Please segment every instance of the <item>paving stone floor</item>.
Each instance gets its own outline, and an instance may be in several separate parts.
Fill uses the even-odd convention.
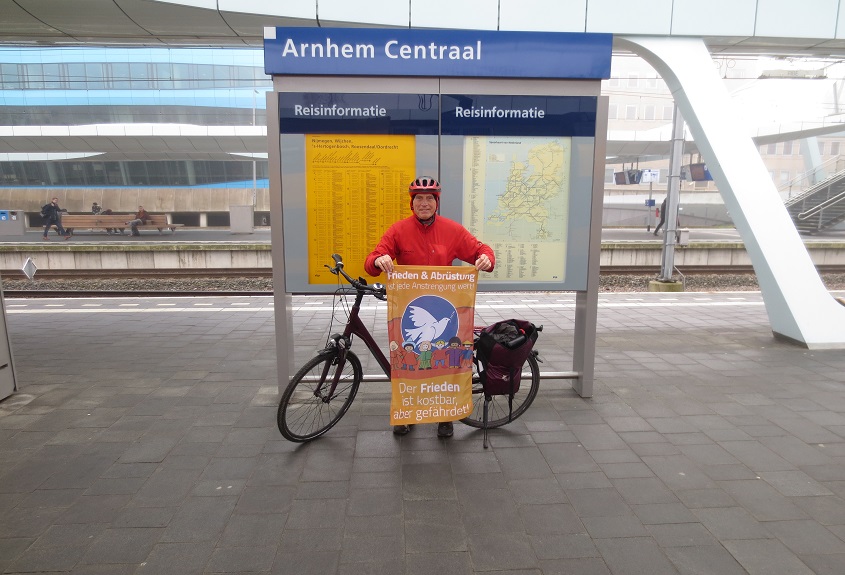
[[[272,298],[7,300],[6,308],[20,391],[0,404],[0,573],[148,573],[409,574],[599,574],[840,575],[845,572],[845,351],[810,351],[773,340],[759,293],[687,294],[605,294],[600,297],[595,393],[589,400],[578,397],[565,381],[543,381],[537,401],[521,419],[491,433],[492,448],[483,450],[479,431],[458,424],[452,440],[437,440],[434,425],[419,426],[402,439],[389,433],[387,384],[365,384],[350,412],[327,436],[304,446],[286,442],[275,427],[277,387]],[[537,346],[547,371],[571,370],[573,294],[479,294],[478,324],[516,315],[546,325]],[[307,360],[329,331],[331,299],[294,297],[297,362]],[[364,309],[365,320],[384,338],[384,304]]]

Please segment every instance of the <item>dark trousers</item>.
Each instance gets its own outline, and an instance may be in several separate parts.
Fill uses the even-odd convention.
[[[59,235],[63,236],[67,235],[66,231],[62,226],[59,220],[51,220],[46,224],[44,229],[43,236],[46,238],[51,227],[55,226]]]

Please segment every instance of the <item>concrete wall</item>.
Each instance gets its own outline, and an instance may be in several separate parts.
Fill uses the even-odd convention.
[[[177,244],[173,243],[131,246],[95,245],[62,245],[46,246],[39,244],[31,246],[12,246],[0,244],[0,269],[9,271],[13,274],[22,269],[26,259],[31,257],[39,269],[62,270],[87,269],[126,270],[165,269],[217,269],[272,268],[270,245]]]

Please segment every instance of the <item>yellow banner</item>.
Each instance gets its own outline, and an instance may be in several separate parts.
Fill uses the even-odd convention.
[[[353,277],[366,276],[362,263],[390,225],[411,214],[407,186],[415,178],[416,160],[415,136],[409,135],[314,134],[305,136],[306,206],[308,230],[308,267],[310,284],[336,284],[337,278],[324,267],[327,254],[339,253],[343,256],[347,272]]]
[[[430,423],[460,420],[472,412],[472,366],[474,310],[478,271],[472,266],[396,266],[394,272],[387,274],[388,326],[392,384],[391,425]]]

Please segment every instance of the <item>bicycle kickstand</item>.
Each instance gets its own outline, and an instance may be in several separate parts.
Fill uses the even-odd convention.
[[[486,449],[488,448],[488,409],[489,401],[485,396],[483,407],[483,448]]]

